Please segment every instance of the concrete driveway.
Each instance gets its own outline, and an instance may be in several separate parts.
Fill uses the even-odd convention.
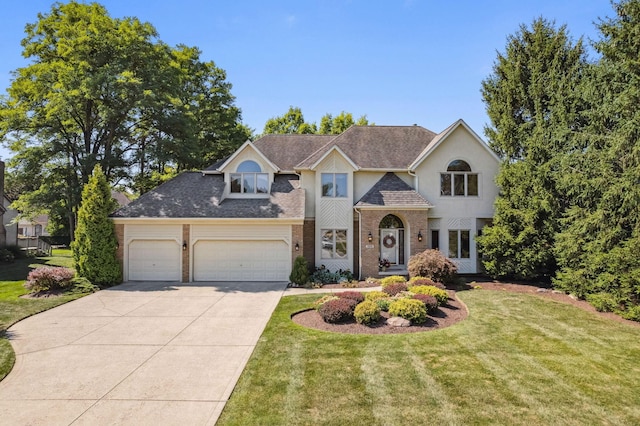
[[[279,299],[287,283],[193,283],[185,284],[144,282],[125,284],[101,291],[26,319],[7,330],[17,358],[13,370],[0,384],[0,423],[8,425],[104,425],[108,424],[157,425],[208,425],[216,422]]]

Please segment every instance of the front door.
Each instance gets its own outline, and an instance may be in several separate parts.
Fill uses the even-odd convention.
[[[381,229],[380,237],[381,245],[380,258],[388,260],[390,264],[398,264],[398,229]]]

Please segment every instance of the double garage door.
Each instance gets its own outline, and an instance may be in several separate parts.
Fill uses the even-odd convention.
[[[197,227],[193,227],[195,232],[194,242],[186,248],[191,258],[190,265],[184,265],[192,271],[191,281],[287,281],[290,273],[291,261],[289,245],[282,239],[268,239],[269,235],[258,240],[227,239],[223,233],[222,238],[213,239],[208,231],[198,237]],[[159,237],[151,239],[148,233],[142,238],[132,239],[129,245],[128,256],[128,279],[132,281],[140,280],[149,281],[181,281],[183,250],[178,238],[169,238],[178,231],[168,226],[165,233],[166,238],[162,238],[162,229],[155,228],[153,233]]]

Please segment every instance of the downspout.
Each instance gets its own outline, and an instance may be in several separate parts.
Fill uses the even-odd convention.
[[[359,227],[358,232],[359,243],[358,246],[359,250],[358,255],[358,279],[361,280],[362,278],[362,222],[361,211],[357,209],[359,208],[354,207],[354,209],[358,214],[359,221],[358,226]]]

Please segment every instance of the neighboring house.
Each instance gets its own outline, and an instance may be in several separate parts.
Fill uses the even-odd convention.
[[[44,214],[36,216],[32,219],[19,219],[18,224],[18,238],[33,238],[43,236],[48,236],[47,228],[49,220],[49,215]]]
[[[499,166],[499,159],[464,121],[459,120],[439,134],[418,126],[353,126],[340,135],[267,135],[254,142],[247,142],[228,158],[200,172],[183,173],[115,212],[113,217],[119,242],[118,255],[122,261],[124,280],[201,281],[287,281],[295,257],[302,254],[312,266],[324,266],[330,270],[349,269],[361,278],[406,272],[409,257],[428,248],[438,248],[456,263],[461,273],[475,273],[481,271],[475,238],[491,220],[498,191],[494,182]],[[392,266],[384,271],[379,269],[379,259],[387,259]]]
[[[13,246],[18,244],[17,240],[18,236],[18,223],[14,219],[17,217],[18,213],[16,210],[10,208],[12,200],[5,194],[2,199],[2,208],[4,208],[4,215],[2,221],[3,226],[6,234],[6,245],[11,245]]]

